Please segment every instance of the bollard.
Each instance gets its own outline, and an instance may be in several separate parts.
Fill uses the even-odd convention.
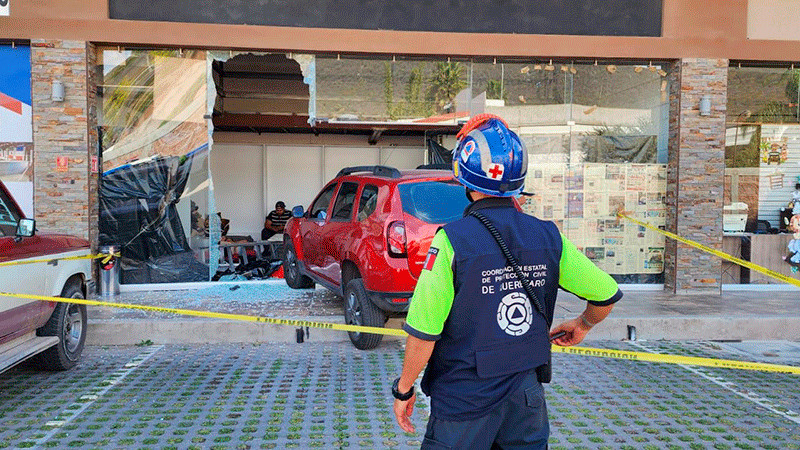
[[[101,276],[100,283],[100,295],[103,297],[109,297],[117,295],[120,293],[119,277],[119,262],[116,257],[112,257],[104,263],[103,259],[99,260]],[[112,254],[118,252],[118,248],[112,245],[110,246],[104,246],[100,248],[100,253],[107,254]]]

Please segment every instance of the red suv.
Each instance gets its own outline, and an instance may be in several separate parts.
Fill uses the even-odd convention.
[[[405,313],[433,237],[439,226],[459,218],[468,203],[463,186],[454,180],[450,171],[422,169],[401,171],[386,166],[361,166],[342,169],[320,192],[306,212],[301,205],[292,209],[292,217],[286,225],[284,239],[285,256],[283,261],[285,281],[291,288],[307,288],[319,283],[344,298],[344,315],[347,324],[383,327],[388,317]],[[380,343],[382,335],[349,332],[350,340],[358,349],[372,349]]]

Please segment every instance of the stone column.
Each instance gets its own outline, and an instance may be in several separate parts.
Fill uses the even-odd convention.
[[[88,239],[92,228],[96,229],[96,224],[90,225],[89,186],[90,157],[89,151],[87,88],[87,43],[82,41],[31,40],[32,101],[34,154],[33,173],[34,213],[38,229],[44,232],[67,233]],[[63,84],[65,96],[64,101],[53,101],[52,96],[52,84],[57,80]]]
[[[99,172],[103,170],[99,165],[99,155],[98,130],[99,118],[98,87],[102,82],[102,68],[97,63],[97,52],[95,44],[87,43],[86,49],[87,63],[87,116],[88,120],[87,127],[89,164],[88,183],[88,212],[89,240],[92,244],[92,249],[96,252],[99,239],[99,183],[100,177]]]
[[[674,63],[670,69],[670,124],[667,199],[667,229],[680,236],[718,250],[722,249],[722,228],[725,134],[728,60],[688,58]],[[682,243],[667,239],[665,262],[665,290],[685,294],[719,294],[721,286],[721,262],[719,258]],[[711,106],[710,115],[700,115],[700,105],[702,97],[708,97]]]

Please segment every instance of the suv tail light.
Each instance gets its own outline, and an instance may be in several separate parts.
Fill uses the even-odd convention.
[[[407,257],[407,250],[406,246],[407,242],[405,229],[405,225],[403,221],[395,221],[390,224],[387,229],[387,247],[389,255],[395,257]]]

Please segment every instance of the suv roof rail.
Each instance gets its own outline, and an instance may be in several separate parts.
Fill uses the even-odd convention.
[[[416,169],[441,170],[451,170],[452,168],[453,167],[449,164],[443,163],[436,163],[434,164],[425,164],[417,166]]]
[[[348,175],[357,172],[369,172],[377,176],[392,178],[400,178],[402,175],[398,169],[391,167],[379,165],[374,165],[372,166],[361,166],[347,167],[340,170],[336,176],[337,178],[341,176]]]

